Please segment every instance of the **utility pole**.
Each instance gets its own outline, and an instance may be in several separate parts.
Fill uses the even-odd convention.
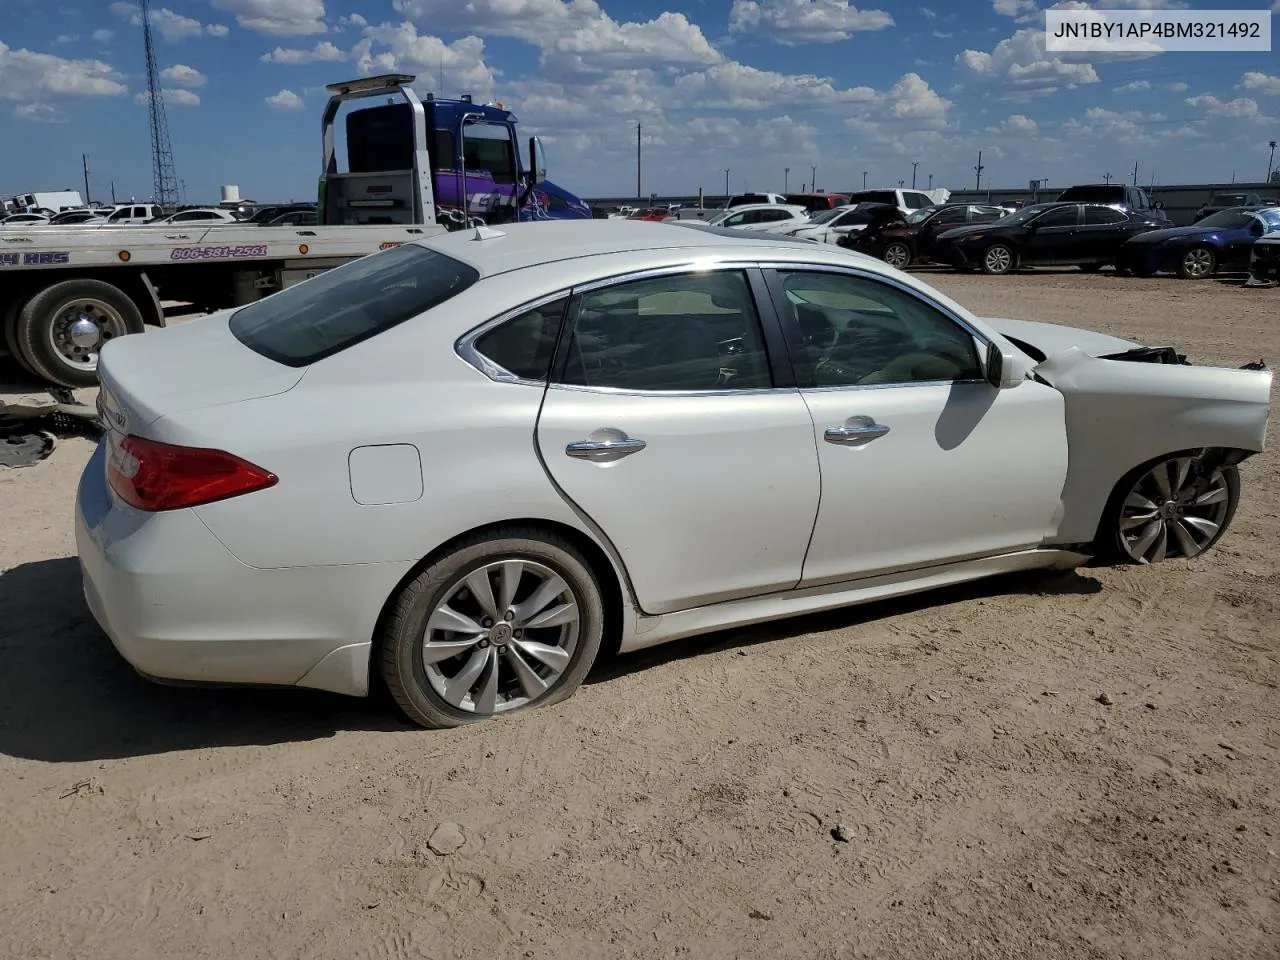
[[[862,189],[865,190],[866,188],[866,183],[868,172],[864,170],[862,173]]]
[[[788,186],[789,184],[789,167],[784,167],[784,194],[789,192]]]
[[[932,188],[932,181],[934,176],[931,172],[928,176],[928,188],[931,192]]]
[[[980,190],[981,176],[984,166],[982,163],[982,153],[981,149],[978,153],[977,163],[974,168],[976,173],[976,177],[975,190]]]
[[[91,203],[89,183],[89,176],[87,162],[87,154],[82,154],[82,160],[84,175],[85,196],[84,201],[87,207]]]
[[[1112,180],[1112,175],[1108,172],[1104,174],[1104,183],[1109,185],[1111,178]]]
[[[913,169],[912,182],[912,189],[916,189],[916,179],[917,173],[918,161],[913,161],[912,164]]]
[[[642,198],[641,175],[641,123],[637,121],[636,160],[636,196],[638,200]]]
[[[1138,180],[1138,163],[1136,160],[1134,165],[1133,180],[1133,186],[1137,188]]]
[[[900,190],[903,186],[904,186],[905,182],[904,178],[900,178],[898,182]]]
[[[1270,182],[1274,163],[1274,157],[1277,141],[1273,140],[1269,141],[1270,153],[1270,157],[1268,163],[1267,174],[1265,182]]]
[[[811,165],[811,190],[816,192],[816,165]]]
[[[724,172],[725,174],[725,190],[726,202],[730,195],[729,184],[730,186],[730,168],[725,168]]]
[[[111,195],[113,207],[116,203],[116,196],[114,188],[114,182],[113,180],[110,182],[111,186]]]

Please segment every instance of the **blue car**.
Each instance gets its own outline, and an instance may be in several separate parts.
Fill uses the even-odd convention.
[[[1138,276],[1148,276],[1160,272],[1175,272],[1184,279],[1203,279],[1219,271],[1248,270],[1253,243],[1264,234],[1280,230],[1280,207],[1236,207],[1220,211],[1191,226],[1153,230],[1133,236],[1122,245],[1116,264],[1118,270],[1130,272]]]

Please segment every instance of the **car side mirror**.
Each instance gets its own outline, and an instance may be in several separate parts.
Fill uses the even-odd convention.
[[[1023,381],[1025,375],[1013,350],[1004,348],[993,341],[988,343],[986,354],[985,370],[987,382],[992,386],[1000,390],[1016,387]]]
[[[530,136],[528,144],[531,180],[535,185],[545,181],[547,174],[544,150],[540,140],[537,136]]]

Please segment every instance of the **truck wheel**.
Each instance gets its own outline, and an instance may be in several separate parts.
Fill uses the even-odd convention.
[[[98,354],[104,343],[119,336],[144,332],[144,321],[141,313],[129,297],[111,284],[96,280],[78,279],[53,284],[33,296],[21,310],[14,325],[19,354],[37,375],[60,385],[70,387],[92,386],[97,383]]]
[[[16,332],[16,328],[19,311],[22,304],[18,301],[7,306],[0,315],[0,340],[19,368],[28,373],[36,375],[29,362],[23,354]]]

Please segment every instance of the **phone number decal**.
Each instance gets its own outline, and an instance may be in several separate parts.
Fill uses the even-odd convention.
[[[267,256],[268,246],[264,245],[197,247],[174,248],[171,252],[171,260],[193,260],[222,259]]]

